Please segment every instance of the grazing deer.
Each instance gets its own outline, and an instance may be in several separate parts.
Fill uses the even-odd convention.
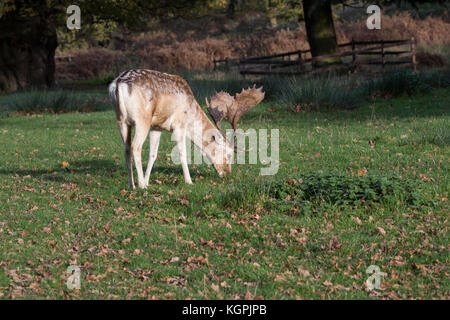
[[[213,164],[219,175],[223,176],[231,173],[231,164],[233,160],[233,147],[227,142],[222,130],[218,130],[205,114],[195,99],[190,87],[185,80],[177,76],[151,70],[140,69],[126,71],[119,76],[109,85],[109,94],[115,109],[118,127],[125,147],[125,156],[130,188],[135,189],[132,166],[132,156],[134,158],[137,174],[139,187],[144,188],[148,186],[150,174],[157,154],[162,129],[173,133],[180,157],[185,182],[191,185],[192,181],[188,170],[185,137],[189,138]],[[144,176],[141,157],[142,147],[150,130],[150,142],[149,161]],[[135,135],[131,141],[131,129],[135,125]]]

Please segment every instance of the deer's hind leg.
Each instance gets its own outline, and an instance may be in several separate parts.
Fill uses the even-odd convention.
[[[150,131],[149,138],[149,159],[147,167],[145,174],[145,186],[148,186],[151,172],[153,165],[157,157],[158,149],[161,135],[161,131],[155,129],[151,129]]]
[[[118,122],[118,125],[119,131],[121,135],[124,146],[125,152],[125,158],[127,170],[128,171],[129,187],[131,189],[135,189],[135,186],[133,176],[132,162],[131,155],[131,126],[127,124],[124,122]]]
[[[139,188],[144,188],[146,187],[145,183],[143,170],[142,165],[142,147],[147,137],[150,128],[150,124],[144,121],[136,122],[135,130],[135,134],[133,140],[131,144],[131,148],[134,159],[135,164],[138,178],[138,184]]]

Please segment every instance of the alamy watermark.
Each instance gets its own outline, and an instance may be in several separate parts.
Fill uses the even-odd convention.
[[[369,7],[368,5],[366,12],[371,15],[367,18],[366,25],[369,30],[372,30],[377,29],[377,30],[381,29],[381,10],[379,6],[377,5],[370,5]]]
[[[233,158],[228,160],[224,154],[217,154],[226,152],[225,148],[217,148],[217,144],[212,142],[203,149],[195,148],[193,153],[191,139],[186,139],[186,155],[188,164],[200,164],[204,163],[211,164],[211,162],[206,155],[208,149],[214,150],[215,160],[218,164],[228,163],[233,164],[248,164],[252,165],[260,163],[264,166],[260,170],[260,175],[274,175],[278,172],[279,166],[279,129],[270,129],[270,135],[267,129],[255,129],[251,128],[246,130],[238,129],[235,132],[231,129],[226,131],[226,140],[219,142],[224,145],[229,144],[230,148],[235,148],[236,152]],[[201,127],[196,127],[192,136],[199,136],[206,137],[214,134],[218,130],[207,130],[203,132]],[[179,156],[178,148],[174,146],[170,155],[173,162],[178,165],[181,164]],[[177,137],[172,133],[171,141],[176,141]],[[234,134],[236,138],[236,143],[234,140]]]
[[[75,5],[70,5],[65,12],[71,16],[67,17],[66,24],[68,29],[71,30],[75,30],[73,29],[79,30],[81,27],[81,10],[79,6]]]
[[[366,273],[370,275],[366,281],[366,285],[367,289],[371,291],[375,289],[379,290],[380,288],[381,290],[381,278],[382,276],[386,276],[386,273],[380,271],[382,270],[377,266],[375,265],[371,265],[366,269]]]
[[[81,287],[81,268],[76,265],[71,265],[67,268],[66,273],[70,275],[67,280],[66,285],[69,290],[80,289]]]

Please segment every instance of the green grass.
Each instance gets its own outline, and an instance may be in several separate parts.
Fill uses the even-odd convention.
[[[318,112],[293,112],[270,101],[261,104],[242,118],[241,128],[280,128],[280,171],[273,177],[258,176],[260,165],[234,165],[232,175],[222,179],[207,165],[189,165],[194,185],[184,185],[181,168],[168,160],[173,144],[168,133],[164,133],[148,190],[127,191],[127,178],[123,157],[123,148],[112,111],[68,114],[12,115],[0,118],[0,143],[2,147],[0,176],[0,298],[157,298],[233,299],[239,298],[290,299],[449,298],[448,262],[449,112],[449,93],[444,88],[421,95],[363,103],[360,109],[352,111]],[[384,201],[382,196],[371,202],[357,200],[344,204],[315,194],[297,199],[290,186],[291,178],[302,179],[306,185],[302,192],[322,190],[315,187],[325,177],[327,192],[341,192],[343,183],[365,186],[368,178],[388,184],[413,185],[421,200],[418,204],[405,200],[411,189],[399,187],[398,197]],[[381,290],[370,292],[365,289],[366,269],[371,265],[378,265],[384,273]],[[81,267],[81,290],[66,289],[67,269],[72,263]]]

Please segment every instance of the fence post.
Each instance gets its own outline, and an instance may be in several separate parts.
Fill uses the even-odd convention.
[[[215,71],[217,67],[216,63],[217,64],[216,59],[215,58],[213,61],[214,65],[214,69],[213,70]]]
[[[354,71],[352,72],[356,72],[357,68],[356,61],[356,54],[355,52],[356,48],[354,39],[352,36],[351,42],[352,58],[352,64],[351,69]]]
[[[230,70],[229,65],[229,61],[228,57],[224,60],[226,60],[226,70],[229,71]]]
[[[302,72],[303,67],[302,63],[303,65],[302,58],[302,53],[300,49],[298,56],[298,73],[301,74]]]
[[[385,68],[385,59],[384,44],[384,40],[382,40],[381,45],[381,52],[382,66],[383,71]]]
[[[351,41],[352,53],[352,61],[354,65],[356,62],[355,44],[354,38],[353,37]]]
[[[412,58],[413,70],[415,74],[417,71],[417,69],[416,64],[417,66],[416,56],[415,39],[413,36],[411,39],[411,44]]]

